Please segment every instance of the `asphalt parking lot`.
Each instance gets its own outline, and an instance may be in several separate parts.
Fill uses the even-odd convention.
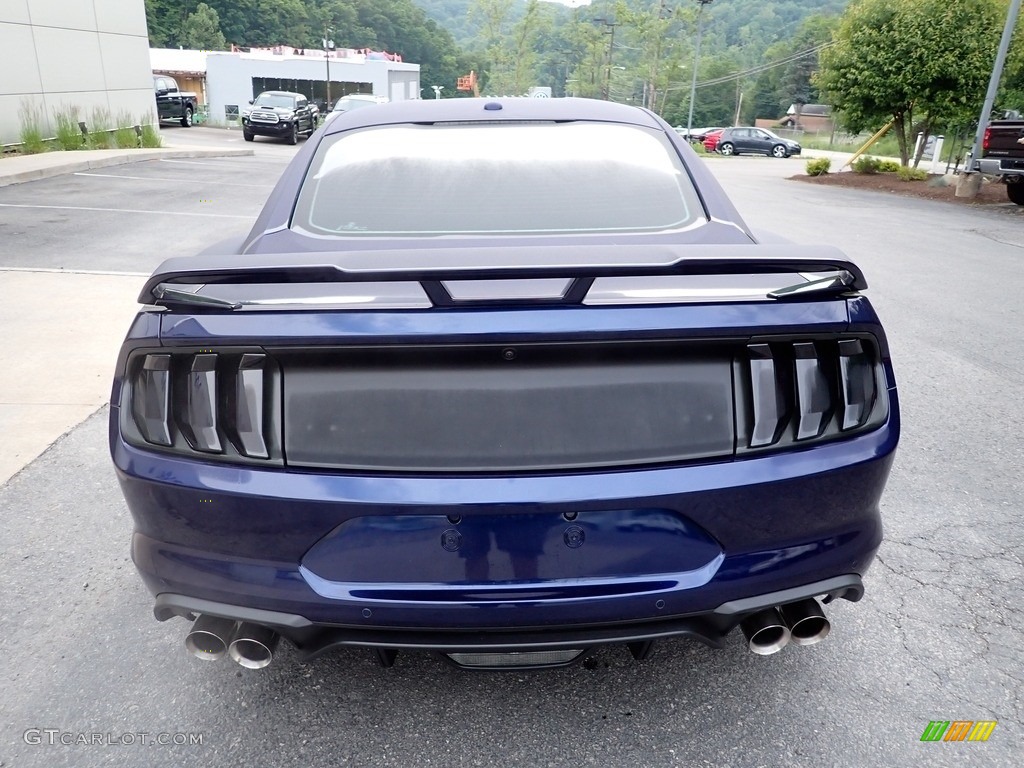
[[[901,394],[904,434],[883,506],[887,536],[859,604],[840,601],[828,610],[834,626],[826,642],[761,658],[747,652],[738,632],[721,652],[683,641],[663,642],[647,662],[633,662],[624,648],[603,649],[592,664],[540,673],[470,673],[449,668],[432,657],[404,654],[392,669],[379,669],[366,653],[347,650],[304,666],[287,647],[268,669],[252,673],[228,662],[201,663],[184,652],[185,621],[157,622],[127,553],[131,526],[107,453],[104,399],[116,352],[143,275],[162,260],[246,231],[295,147],[257,140],[253,157],[149,162],[0,188],[0,317],[10,342],[7,378],[0,378],[0,418],[12,404],[43,415],[63,403],[33,403],[36,392],[58,379],[57,393],[76,406],[68,432],[0,486],[0,706],[0,766],[242,765],[465,766],[1012,766],[1023,745],[1024,623],[1018,596],[1024,577],[1021,500],[1024,496],[1024,355],[1018,330],[1024,320],[1024,237],[1016,205],[983,210],[798,184],[784,177],[803,170],[803,161],[724,157],[707,161],[750,223],[800,242],[836,244],[863,267],[890,339]],[[995,720],[999,723],[986,743],[922,743],[919,738],[931,720]],[[209,129],[174,132],[174,140],[241,147],[241,135]],[[61,320],[40,327],[5,309],[9,298]],[[74,354],[80,340],[96,346],[87,362]],[[169,733],[170,744],[150,743]]]

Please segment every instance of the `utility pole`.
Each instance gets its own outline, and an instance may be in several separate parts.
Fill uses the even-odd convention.
[[[958,181],[955,193],[955,197],[968,198],[975,198],[980,190],[982,178],[976,167],[984,136],[985,129],[989,121],[1001,78],[1007,54],[1020,10],[1021,0],[1012,0],[1008,13],[979,121],[971,152],[970,159]]]
[[[695,96],[702,31],[702,13],[705,5],[709,5],[713,0],[696,0],[699,4],[697,15],[695,49],[690,93],[689,108],[687,124],[687,139],[691,135],[693,116]]]
[[[602,89],[602,100],[608,100],[610,92],[610,83],[613,52],[615,27],[621,24],[606,18],[600,17],[591,20],[595,23],[600,23],[609,29],[604,33],[609,35],[609,41],[606,62],[606,69],[604,81]]]

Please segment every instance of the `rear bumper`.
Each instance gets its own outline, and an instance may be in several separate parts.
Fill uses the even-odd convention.
[[[669,638],[690,638],[714,648],[722,647],[724,636],[744,618],[761,610],[791,603],[807,598],[823,597],[826,603],[838,598],[857,602],[865,592],[859,574],[845,574],[788,589],[723,603],[704,613],[655,620],[588,625],[580,624],[549,627],[529,627],[486,631],[429,627],[377,628],[315,623],[300,615],[256,609],[166,593],[157,596],[154,611],[156,618],[162,621],[177,616],[191,620],[202,614],[268,626],[294,643],[306,661],[339,647],[354,647],[451,653],[523,652],[571,649],[587,650],[603,645],[643,643]]]
[[[149,590],[157,597],[157,618],[205,613],[270,625],[310,654],[334,644],[459,650],[479,646],[507,648],[596,645],[686,634],[715,646],[742,618],[760,608],[815,595],[860,596],[860,584],[883,537],[878,505],[898,437],[898,416],[893,416],[881,429],[847,440],[796,452],[693,466],[577,476],[463,479],[359,477],[227,467],[153,455],[112,436],[119,479],[136,522],[132,556]],[[388,513],[395,517],[394,560],[447,557],[438,540],[431,550],[409,549],[401,529],[403,517],[419,521],[431,515],[546,514],[561,518],[565,513],[647,508],[673,510],[702,530],[720,549],[720,555],[685,573],[633,573],[614,578],[560,580],[524,579],[495,583],[394,584],[327,581],[303,566],[304,558],[327,534],[349,520]]]
[[[977,161],[977,169],[982,173],[988,175],[1001,175],[1024,176],[1024,160],[1020,159],[986,158],[982,158]]]

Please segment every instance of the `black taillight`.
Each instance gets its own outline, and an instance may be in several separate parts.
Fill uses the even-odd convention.
[[[275,394],[280,392],[281,380],[280,369],[266,354],[238,349],[213,350],[201,349],[137,354],[130,360],[121,425],[127,442],[142,446],[155,446],[227,460],[267,460],[282,464],[279,415]]]
[[[884,372],[874,343],[869,338],[774,341],[748,344],[736,381],[740,396],[738,402],[746,404],[737,416],[738,452],[802,445],[816,440],[844,437],[859,429],[873,428],[884,421],[887,400],[880,396],[884,383]]]

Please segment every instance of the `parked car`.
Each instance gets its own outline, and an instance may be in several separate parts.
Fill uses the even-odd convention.
[[[194,116],[198,110],[198,102],[196,93],[180,91],[174,78],[163,75],[153,75],[155,97],[159,121],[172,120],[178,122],[184,127],[189,127],[193,125]]]
[[[724,129],[721,127],[704,127],[700,128],[692,128],[687,137],[691,143],[703,143],[708,134]],[[687,135],[685,127],[683,128],[681,133],[685,136]]]
[[[705,134],[702,143],[706,151],[711,152],[715,151],[724,129],[719,129],[713,130]]]
[[[350,94],[337,100],[332,109],[325,119],[330,119],[340,114],[351,111],[381,104],[388,103],[389,98],[381,96],[375,96],[371,94]]]
[[[155,602],[156,619],[187,618],[186,648],[202,660],[229,656],[247,668],[267,666],[283,636],[307,659],[341,646],[366,647],[386,666],[400,650],[434,651],[463,668],[541,667],[574,663],[601,645],[620,644],[642,659],[660,638],[691,638],[719,648],[736,626],[758,655],[816,642],[831,630],[822,603],[859,600],[882,534],[879,503],[900,434],[896,388],[885,332],[866,297],[862,271],[833,247],[760,243],[707,169],[666,122],[644,109],[587,99],[469,98],[392,102],[329,121],[293,158],[246,237],[163,262],[141,288],[140,310],[120,351],[112,392],[109,435],[114,466],[134,523],[132,557]]]
[[[375,96],[371,94],[350,94],[339,99],[332,108],[332,112],[345,112],[365,107],[386,103],[389,101],[387,97],[379,96]]]
[[[749,127],[731,127],[724,130],[720,136],[715,149],[721,154],[728,155],[747,153],[757,153],[779,158],[784,158],[800,154],[802,149],[800,144],[792,140],[781,137],[766,129]]]
[[[255,100],[250,101],[251,108],[244,110],[242,114],[243,139],[253,141],[256,135],[283,138],[290,144],[296,144],[300,133],[309,138],[317,128],[319,109],[301,94],[281,91],[267,91],[259,94]]]

